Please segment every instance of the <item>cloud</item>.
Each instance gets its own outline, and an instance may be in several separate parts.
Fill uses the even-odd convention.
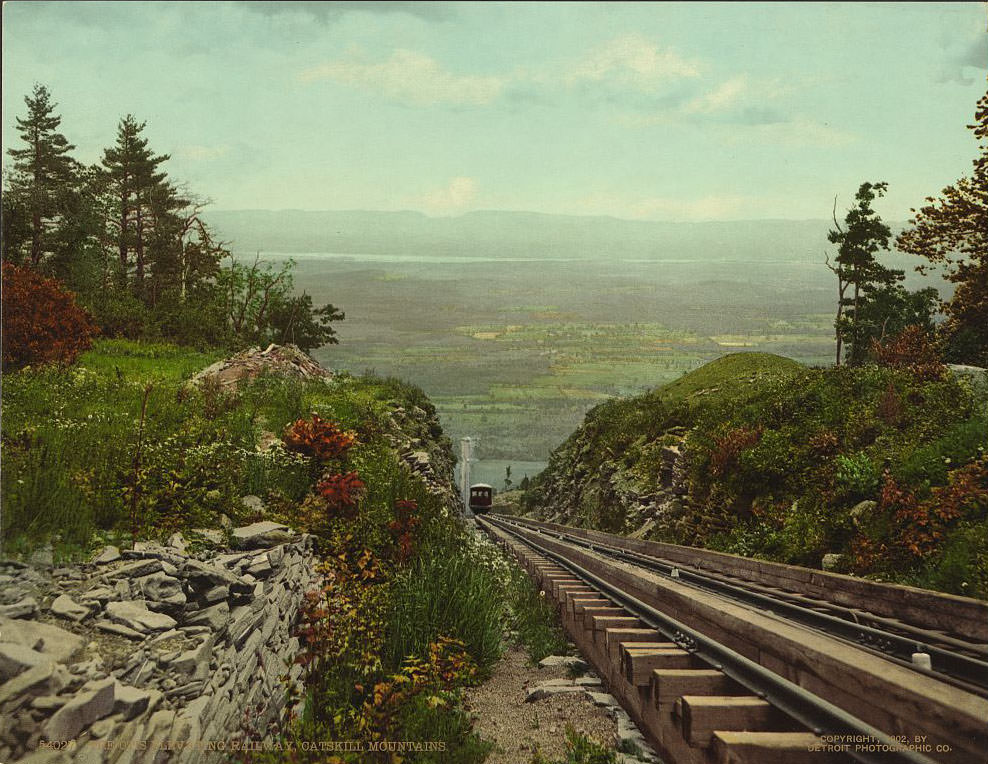
[[[567,80],[572,84],[583,82],[610,82],[642,90],[648,90],[660,85],[686,78],[698,77],[700,73],[700,66],[698,62],[685,59],[671,49],[661,47],[640,34],[631,34],[613,38],[592,51],[582,60],[572,66]]]
[[[431,191],[421,196],[410,200],[411,206],[422,209],[427,212],[440,215],[451,214],[463,211],[475,200],[477,194],[476,181],[470,177],[459,176],[450,179],[449,183],[445,187]]]
[[[330,80],[343,84],[376,92],[395,100],[416,105],[429,105],[439,103],[449,103],[479,105],[490,103],[501,93],[505,83],[503,77],[456,74],[446,70],[434,59],[419,52],[397,48],[388,59],[377,63],[360,60],[355,55],[322,64],[304,71],[298,77],[305,82]]]
[[[966,45],[953,47],[952,51],[946,60],[941,63],[940,69],[936,82],[941,83],[956,83],[966,86],[974,84],[975,80],[973,75],[969,77],[968,70],[975,69],[979,78],[984,76],[985,71],[988,67],[988,36],[980,34]]]
[[[454,11],[448,4],[435,2],[328,2],[324,0],[240,0],[237,4],[243,8],[266,16],[285,15],[304,15],[323,23],[329,23],[349,12],[356,12],[386,14],[399,13],[410,15],[428,21],[444,21],[453,17]]]

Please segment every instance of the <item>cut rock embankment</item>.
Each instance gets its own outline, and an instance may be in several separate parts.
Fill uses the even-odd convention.
[[[222,760],[226,754],[207,748],[227,745],[242,736],[259,737],[285,713],[291,687],[299,688],[302,667],[292,664],[300,643],[292,632],[305,592],[317,584],[312,536],[294,535],[286,526],[266,521],[231,531],[236,549],[189,555],[180,536],[166,546],[140,542],[135,550],[104,549],[91,563],[42,571],[10,560],[0,564],[0,762],[142,762]]]

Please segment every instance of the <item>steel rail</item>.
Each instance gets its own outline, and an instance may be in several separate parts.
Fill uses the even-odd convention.
[[[717,579],[651,556],[591,541],[557,531],[514,521],[497,516],[499,520],[574,544],[641,567],[673,577],[678,581],[766,610],[776,615],[848,641],[920,673],[946,681],[964,690],[988,698],[988,663],[956,652],[938,647],[922,639],[906,637],[892,632],[826,613],[821,613],[810,608]],[[931,669],[912,662],[913,653],[927,653],[931,660]]]
[[[855,750],[843,752],[861,764],[888,764],[893,761],[908,764],[936,764],[933,760],[915,751],[903,750],[897,742],[880,730],[849,714],[833,704],[793,683],[625,592],[576,563],[522,535],[512,524],[487,517],[477,517],[478,521],[492,524],[513,536],[530,548],[551,559],[600,591],[671,641],[693,654],[818,735],[850,736],[887,750]]]

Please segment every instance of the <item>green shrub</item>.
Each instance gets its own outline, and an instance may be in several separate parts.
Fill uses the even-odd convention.
[[[838,487],[846,498],[853,500],[859,500],[873,496],[878,488],[881,476],[879,469],[865,452],[860,452],[855,454],[837,456],[836,463],[837,467],[836,476]]]

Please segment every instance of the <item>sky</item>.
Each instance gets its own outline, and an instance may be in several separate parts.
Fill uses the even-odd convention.
[[[13,120],[24,113],[23,97],[39,82],[49,87],[63,120],[61,128],[83,162],[96,162],[115,138],[117,122],[128,112],[148,124],[145,131],[155,152],[169,154],[168,174],[222,209],[335,209],[416,210],[436,217],[492,209],[676,221],[828,218],[835,199],[845,209],[862,181],[888,181],[890,193],[875,206],[889,220],[906,220],[910,209],[969,171],[978,146],[967,125],[986,86],[988,39],[985,3],[690,3],[112,2],[45,2],[14,0],[3,3],[3,149],[19,142]]]

